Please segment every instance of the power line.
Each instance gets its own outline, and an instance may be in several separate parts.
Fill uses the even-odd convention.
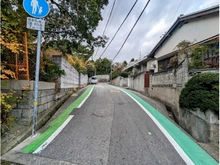
[[[176,11],[175,10],[175,14],[174,14],[172,19],[171,22],[172,23],[176,14],[177,14],[177,12],[179,9],[181,5],[183,0],[181,0]]]
[[[106,24],[105,28],[103,32],[103,36],[107,27],[111,16],[115,5],[116,0],[114,0],[113,6],[112,6],[109,17],[108,16],[108,20]]]
[[[138,0],[136,0],[132,7],[128,13],[125,18],[116,32],[111,40],[108,44],[104,51],[103,52],[100,56],[99,58],[103,57],[102,56],[105,52],[111,43],[114,39],[120,29],[130,14],[136,4]]]
[[[130,31],[124,42],[119,50],[115,56],[112,61],[115,59],[120,52],[126,42],[134,28],[142,15],[148,5],[150,1],[150,0],[146,3],[146,4],[138,18]]]
[[[115,4],[116,0],[114,0],[110,13],[106,24],[103,32],[102,36],[104,36],[104,34],[109,23],[110,18],[112,14]],[[93,59],[95,58],[99,50],[99,46],[98,48],[95,55]]]

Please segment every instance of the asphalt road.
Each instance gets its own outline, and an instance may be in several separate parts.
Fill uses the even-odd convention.
[[[181,165],[185,163],[164,135],[147,114],[142,110],[140,106],[124,93],[106,84],[97,84],[94,88],[90,96],[82,106],[80,109],[76,109],[70,114],[75,115],[61,132],[46,148],[38,154],[39,156],[82,165],[102,165],[100,164],[109,165],[158,165]],[[110,114],[106,116],[100,117],[94,114],[97,110],[101,110],[105,112],[110,112]]]

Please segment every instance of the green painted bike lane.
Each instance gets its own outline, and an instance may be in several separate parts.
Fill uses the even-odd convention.
[[[49,128],[43,133],[34,141],[25,147],[22,151],[22,152],[27,153],[32,153],[39,147],[55,132],[66,120],[69,116],[73,109],[78,107],[80,104],[86,97],[90,92],[92,90],[93,86],[89,86],[84,92],[81,96],[80,96],[65,109],[59,116],[50,123],[49,124]]]
[[[179,128],[173,123],[154,108],[149,104],[139,97],[133,93],[129,91],[122,88],[111,86],[118,89],[124,92],[130,96],[138,102],[148,111],[153,115],[156,119],[166,130],[179,145],[188,156],[193,162],[194,164],[199,165],[218,165],[218,163],[206,152],[199,146],[188,136]],[[27,146],[22,150],[25,153],[32,153],[47,140],[66,120],[73,109],[78,107],[80,104],[89,93],[92,89],[93,86],[89,86],[83,94],[79,97],[66,109],[55,119],[49,124],[50,127],[34,141]]]
[[[130,91],[123,88],[112,86],[113,87],[118,89],[122,91],[127,94],[141,104],[145,109],[146,110],[151,113],[154,117],[164,128],[178,144],[186,154],[192,161],[195,165],[218,165],[219,163],[214,159],[196,143],[178,127],[163,115],[153,107],[145,101]]]

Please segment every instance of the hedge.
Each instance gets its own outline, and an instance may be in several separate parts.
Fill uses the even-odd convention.
[[[218,73],[214,73],[208,72],[210,73],[201,73],[191,78],[187,83],[181,93],[179,101],[180,107],[192,110],[196,110],[196,108],[198,108],[202,111],[204,112],[208,109],[218,113],[219,111],[219,75]]]

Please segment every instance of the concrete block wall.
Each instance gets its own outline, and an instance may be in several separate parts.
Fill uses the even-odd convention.
[[[110,76],[108,75],[96,75],[98,78],[99,82],[108,82],[110,80]]]
[[[150,82],[151,86],[154,87],[172,87],[175,83],[174,70],[169,70],[167,71],[154,73],[149,77],[151,77]]]
[[[34,104],[33,106],[34,100],[34,81],[20,80],[14,80],[6,81],[2,80],[5,85],[1,89],[7,92],[7,91],[11,90],[16,92],[16,96],[20,97],[21,99],[14,106],[11,112],[12,115],[16,117],[16,123],[22,125],[31,125],[33,114],[33,110]],[[55,83],[51,83],[43,82],[39,81],[38,100],[38,114],[39,116],[52,106],[53,106],[56,100],[55,97]],[[26,87],[24,86],[29,87],[24,90],[23,87]]]
[[[128,87],[128,78],[123,78],[125,77],[118,76],[118,77],[112,80],[111,82],[114,86],[115,85],[123,87]]]
[[[61,70],[64,70],[66,75],[61,77],[58,81],[59,85],[58,85],[60,89],[65,88],[71,88],[78,87],[79,85],[79,75],[78,71],[69,64],[67,60],[66,60],[61,56],[52,56],[52,61],[59,65]]]
[[[58,87],[59,89],[70,88],[70,89],[73,88],[81,87],[83,83],[84,85],[87,84],[88,84],[88,76],[87,74],[83,75],[84,74],[79,74],[79,72],[71,65],[69,63],[66,59],[61,56],[52,56],[52,61],[61,67],[59,68],[63,70],[64,70],[66,74],[66,75],[61,77],[58,81]]]
[[[81,86],[82,88],[82,85],[87,85],[89,80],[88,77],[88,75],[87,74],[83,75],[85,74],[80,74]]]
[[[131,85],[132,83],[131,89],[132,89],[143,92],[145,91],[144,84],[144,78],[145,72],[143,72],[135,76],[131,77],[130,81],[131,79]]]

